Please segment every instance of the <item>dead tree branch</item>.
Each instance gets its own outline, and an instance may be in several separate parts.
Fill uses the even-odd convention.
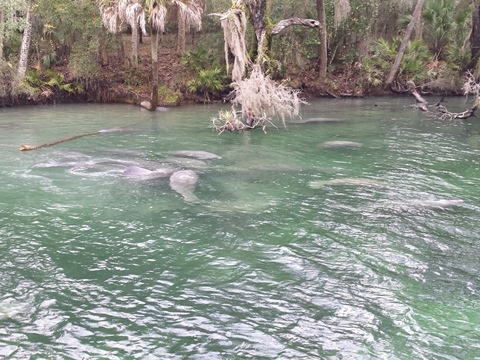
[[[412,106],[422,111],[426,112],[428,116],[436,117],[442,119],[466,119],[472,117],[479,117],[474,113],[480,105],[480,97],[478,94],[472,107],[462,112],[454,113],[456,112],[451,112],[441,103],[444,102],[444,96],[435,104],[433,106],[437,111],[439,113],[432,112],[429,108],[428,102],[424,99],[416,89],[415,85],[412,81],[408,81],[409,91],[414,97],[417,103]]]
[[[307,26],[309,27],[316,28],[320,27],[320,22],[316,20],[312,19],[305,19],[294,17],[293,18],[285,19],[278,22],[272,30],[272,35],[274,35],[278,34],[286,28],[293,25],[298,25]]]

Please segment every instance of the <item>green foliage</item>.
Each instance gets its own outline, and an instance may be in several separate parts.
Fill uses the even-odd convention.
[[[192,93],[201,93],[204,97],[204,102],[210,102],[210,96],[218,93],[223,90],[226,77],[226,73],[224,68],[220,66],[217,60],[219,58],[210,50],[208,50],[201,46],[200,46],[195,50],[185,52],[182,57],[181,62],[186,69],[193,72],[194,78],[186,82],[187,90]]]
[[[15,33],[15,35],[12,35],[5,39],[4,44],[3,50],[4,58],[12,61],[16,58],[20,48],[22,39],[20,33]]]
[[[368,39],[370,35],[372,27],[377,19],[379,0],[350,0],[350,12],[345,19],[335,26],[334,22],[335,14],[335,5],[333,4],[327,7],[327,24],[330,37],[329,45],[330,53],[343,63],[352,63],[358,59],[358,53],[357,44]]]
[[[224,87],[225,71],[219,68],[215,68],[213,69],[205,69],[199,71],[194,79],[187,82],[187,87],[188,91],[193,93],[195,92],[203,94],[204,98],[204,102],[210,102],[210,94],[215,94],[221,91]]]
[[[443,60],[447,57],[448,49],[452,47],[460,50],[469,35],[470,27],[469,20],[471,12],[468,7],[460,7],[457,0],[427,0],[423,8],[424,36],[426,42],[437,59]],[[457,58],[455,62],[462,60]]]
[[[17,16],[26,10],[26,2],[23,0],[2,0],[0,3],[0,12],[3,12],[4,16],[3,20],[5,21],[1,24],[3,27],[3,41],[7,42],[13,37],[17,37],[19,32],[21,33],[25,25],[25,18],[22,16]]]
[[[41,92],[57,90],[63,91],[74,94],[80,94],[84,92],[84,88],[82,84],[77,82],[66,82],[65,79],[64,74],[55,72],[53,69],[48,69],[43,72],[36,70],[26,72],[25,81],[28,86],[35,92]]]
[[[50,67],[55,64],[58,59],[58,57],[56,53],[54,52],[47,54],[40,59],[41,66],[46,69],[52,68]]]
[[[164,86],[160,86],[158,89],[159,103],[166,105],[177,105],[180,99],[180,95],[176,92]]]
[[[271,58],[277,60],[282,64],[288,64],[298,68],[305,68],[308,59],[316,58],[319,43],[318,36],[318,30],[300,26],[294,26],[287,28],[279,35],[272,37]],[[275,71],[271,72],[272,76],[281,78],[286,75],[274,68]]]
[[[15,73],[13,65],[9,62],[4,61],[0,61],[0,96],[6,96],[11,94],[12,92],[11,85],[15,76]]]
[[[72,46],[69,58],[69,63],[68,65],[73,75],[77,78],[90,79],[94,78],[98,75],[100,70],[99,65],[96,59],[98,51],[98,42],[92,40],[86,43],[80,42],[76,43]]]
[[[384,79],[388,74],[395,59],[401,44],[401,38],[396,38],[391,41],[387,41],[384,39],[379,39],[372,44],[372,48],[371,55],[362,62],[362,71],[363,79],[366,85],[377,86],[383,84]],[[427,72],[425,69],[426,64],[431,61],[432,56],[427,47],[421,40],[417,40],[408,42],[407,48],[401,62],[398,75],[399,79],[403,80],[423,81],[433,74]]]
[[[131,90],[138,87],[142,85],[142,82],[141,71],[139,68],[135,67],[130,67],[126,73],[124,75],[123,83]]]
[[[203,69],[210,68],[215,65],[219,66],[217,59],[214,54],[203,47],[200,46],[195,50],[185,52],[182,56],[181,62],[183,66],[184,66],[189,70],[196,72],[198,72]]]
[[[54,0],[37,0],[33,8],[35,16],[34,30],[32,41],[36,49],[37,59],[45,69],[57,63],[67,64],[76,77],[89,78],[94,77],[98,73],[97,58],[99,47],[98,38],[105,35],[101,32],[101,21],[98,9],[94,2],[88,1]]]

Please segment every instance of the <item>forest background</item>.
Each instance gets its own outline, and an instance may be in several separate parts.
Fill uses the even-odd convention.
[[[478,0],[321,0],[174,0],[162,1],[122,0],[118,1],[90,0],[2,0],[0,7],[0,106],[66,102],[124,102],[138,104],[157,95],[159,105],[177,105],[190,101],[204,102],[224,100],[232,90],[232,67],[225,64],[235,62],[232,50],[224,47],[226,36],[220,20],[228,16],[227,11],[243,10],[249,19],[244,30],[248,60],[258,56],[258,39],[254,22],[259,6],[268,38],[265,46],[266,52],[261,64],[267,76],[286,87],[299,90],[304,97],[333,96],[360,96],[407,92],[409,83],[413,82],[422,93],[447,94],[461,94],[466,75],[477,79],[479,73],[480,21]],[[286,26],[277,33],[271,33],[284,19],[293,19],[293,25],[299,25],[298,20],[309,20],[308,26]],[[400,60],[393,79],[389,80],[396,59]]]

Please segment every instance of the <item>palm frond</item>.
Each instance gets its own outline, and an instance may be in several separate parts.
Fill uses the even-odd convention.
[[[167,13],[167,8],[163,5],[159,5],[157,4],[151,11],[149,20],[152,27],[153,28],[158,32],[164,32],[165,30],[166,19]]]

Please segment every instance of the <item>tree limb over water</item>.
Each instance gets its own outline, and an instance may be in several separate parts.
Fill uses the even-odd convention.
[[[463,87],[465,96],[472,93],[475,95],[475,100],[471,108],[461,112],[451,112],[441,103],[445,101],[443,96],[438,102],[433,105],[429,105],[425,99],[417,90],[415,85],[412,80],[408,82],[408,91],[416,98],[416,103],[412,106],[424,112],[429,116],[436,117],[440,119],[466,119],[472,117],[479,117],[474,113],[480,105],[480,85],[475,82],[474,76],[470,74],[466,82]],[[431,107],[435,108],[437,112],[429,110]]]
[[[316,27],[320,27],[320,25],[319,21],[311,19],[304,19],[296,17],[288,19],[286,19],[279,21],[272,30],[272,35],[274,35],[278,34],[282,31],[287,27],[294,25],[301,25],[310,27],[314,28]]]

